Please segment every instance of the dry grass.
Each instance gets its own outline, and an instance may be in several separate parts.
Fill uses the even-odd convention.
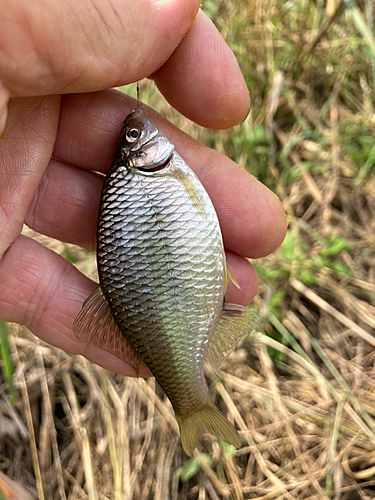
[[[260,293],[253,304],[260,317],[259,329],[228,359],[218,380],[209,370],[206,375],[212,399],[239,429],[244,445],[237,451],[207,435],[191,460],[183,453],[171,405],[152,379],[126,379],[42,343],[22,327],[11,326],[10,344],[14,370],[15,406],[11,405],[6,382],[0,370],[0,471],[19,482],[40,499],[72,500],[209,499],[305,499],[368,500],[375,498],[375,219],[375,150],[371,138],[375,136],[373,58],[366,48],[366,32],[348,18],[349,1],[336,2],[336,16],[330,21],[321,2],[286,3],[279,11],[277,1],[207,2],[206,7],[238,53],[252,93],[253,111],[246,123],[230,132],[210,134],[175,116],[152,91],[145,91],[145,99],[201,140],[234,157],[243,167],[250,168],[281,197],[290,221],[288,236],[280,251],[256,264],[260,278]],[[93,255],[37,235],[38,239],[63,255],[73,257],[82,271],[91,276],[95,273]]]
[[[285,282],[285,305],[281,321],[267,309],[267,300],[272,294],[264,283],[258,301],[266,331],[272,324],[282,335],[281,343],[257,331],[227,362],[219,380],[207,371],[211,397],[238,427],[243,440],[242,449],[234,451],[208,436],[203,441],[202,452],[189,461],[182,451],[171,405],[152,380],[123,379],[87,362],[45,345],[23,330],[14,326],[10,344],[15,364],[14,384],[19,397],[14,408],[9,403],[4,384],[0,386],[2,418],[8,425],[0,443],[0,462],[2,470],[39,494],[39,498],[84,499],[122,499],[233,498],[237,499],[308,498],[369,499],[375,496],[375,373],[372,329],[375,323],[374,307],[369,302],[375,291],[375,285],[366,266],[370,257],[361,250],[349,250],[346,259],[356,264],[356,278],[342,279],[326,268],[317,277],[318,285],[309,288],[292,275]],[[344,192],[350,212],[344,215],[340,233],[353,237],[357,224],[353,220],[356,212],[352,205],[356,197]],[[295,211],[302,202],[303,192],[309,197],[309,190],[302,179],[294,203],[288,199]],[[309,223],[312,229],[321,228],[324,207],[319,205]],[[361,204],[361,209],[369,218],[375,206],[375,200],[368,196],[367,205]],[[295,218],[290,230],[307,231]],[[367,227],[366,238],[374,239],[374,231]],[[270,357],[269,347],[283,355]],[[277,267],[279,256],[275,254],[273,264]]]

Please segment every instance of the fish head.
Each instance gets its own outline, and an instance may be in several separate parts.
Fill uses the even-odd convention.
[[[145,172],[153,172],[161,169],[169,162],[174,150],[174,146],[166,136],[151,122],[148,119],[141,108],[136,108],[126,118],[120,134],[119,143],[115,161],[117,164],[125,162],[128,166],[133,167]]]

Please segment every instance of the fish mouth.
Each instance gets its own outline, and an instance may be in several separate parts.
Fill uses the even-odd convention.
[[[162,159],[161,161],[157,163],[153,163],[153,167],[144,167],[136,166],[137,170],[139,170],[143,172],[150,173],[159,171],[165,168],[170,162],[172,158],[173,154],[173,152],[169,155],[168,155],[166,159]]]

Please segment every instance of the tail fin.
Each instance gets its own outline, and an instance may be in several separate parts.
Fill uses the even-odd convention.
[[[180,428],[181,439],[182,445],[187,455],[191,456],[199,440],[204,433],[208,432],[220,438],[238,448],[241,446],[241,440],[236,430],[211,402],[207,402],[191,414],[185,415],[176,415],[177,420]]]

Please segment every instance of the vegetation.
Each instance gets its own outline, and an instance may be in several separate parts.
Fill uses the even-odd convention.
[[[6,326],[0,325],[2,372],[0,376],[0,469],[43,499],[226,499],[311,499],[362,500],[375,498],[375,335],[375,140],[375,43],[373,33],[374,5],[368,0],[302,0],[297,2],[276,0],[204,0],[202,6],[236,53],[250,90],[253,108],[246,122],[228,131],[214,132],[202,129],[172,111],[151,84],[142,84],[142,99],[198,140],[225,153],[269,186],[282,200],[290,222],[288,234],[280,250],[270,257],[254,262],[260,278],[260,291],[252,306],[260,316],[259,329],[228,359],[219,378],[206,371],[212,399],[239,428],[244,445],[239,451],[209,436],[190,460],[183,454],[171,406],[153,380],[122,379],[80,358],[72,357],[35,339],[23,328],[10,326],[9,351],[4,340]],[[91,277],[94,272],[94,257],[78,248],[35,235],[39,240],[63,254]],[[134,85],[125,90],[135,95]]]

